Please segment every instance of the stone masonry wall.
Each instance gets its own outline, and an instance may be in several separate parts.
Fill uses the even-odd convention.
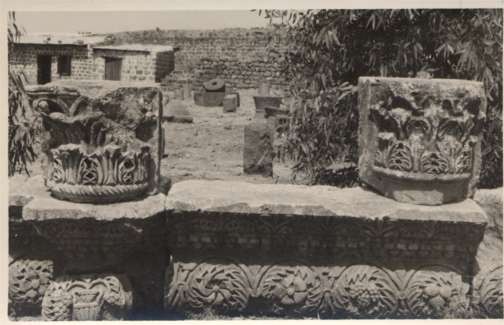
[[[115,50],[105,50],[95,49],[93,55],[93,63],[95,75],[93,79],[100,80],[104,80],[105,62],[105,57],[117,57],[122,58],[121,76],[121,80],[128,81],[147,81],[154,82],[155,68],[156,64],[154,56],[144,52],[138,52]]]
[[[52,44],[16,44],[14,48],[9,52],[9,65],[15,71],[22,71],[26,76],[29,84],[37,84],[37,55],[52,55],[51,74],[51,81],[66,79],[74,79],[81,80],[85,79],[96,80],[103,80],[105,68],[105,57],[122,57],[121,80],[126,81],[137,81],[158,82],[172,71],[174,67],[174,56],[173,52],[148,53],[141,51],[109,50],[93,49],[83,46]],[[57,71],[58,63],[58,57],[61,55],[71,55],[71,76],[60,76]]]
[[[16,44],[9,53],[9,66],[16,72],[23,72],[27,79],[28,83],[33,84],[37,84],[37,55],[52,55],[51,74],[52,81],[63,79],[90,79],[93,75],[93,68],[90,64],[88,58],[88,48],[84,46],[64,45],[26,44]],[[57,69],[58,55],[68,55],[72,56],[71,63],[71,76],[59,76]]]
[[[268,28],[241,29],[203,30],[168,30],[127,32],[110,35],[107,42],[112,44],[131,43],[152,43],[170,45],[179,49],[175,54],[175,64],[174,71],[163,81],[168,88],[177,88],[185,80],[189,78],[193,81],[193,88],[198,89],[203,82],[216,77],[224,78],[229,86],[240,88],[256,88],[258,83],[269,78],[273,85],[285,85],[286,83],[280,72],[279,66],[275,63],[275,59],[270,53],[269,49],[273,49],[280,53],[286,49],[286,42],[284,32]]]

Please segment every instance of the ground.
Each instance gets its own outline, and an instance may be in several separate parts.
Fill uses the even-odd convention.
[[[188,179],[204,179],[237,180],[258,183],[272,183],[278,181],[278,177],[263,177],[259,175],[247,175],[243,173],[243,149],[244,127],[253,120],[255,113],[255,107],[253,97],[256,90],[241,90],[240,95],[240,106],[235,113],[223,113],[223,107],[204,107],[195,105],[193,99],[185,100],[184,102],[194,119],[194,123],[165,123],[166,129],[166,150],[168,157],[163,159],[162,168],[162,174],[171,177],[173,182]],[[285,174],[285,167],[277,164],[275,168],[276,175]]]

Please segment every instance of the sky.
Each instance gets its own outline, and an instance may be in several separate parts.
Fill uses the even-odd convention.
[[[184,11],[172,11],[102,12],[38,12],[16,11],[16,23],[23,27],[27,33],[49,33],[100,32],[107,33],[112,32],[154,29],[158,27],[162,29],[216,29],[238,27],[248,28],[265,26],[268,22],[264,17],[260,17],[257,13],[246,10]]]

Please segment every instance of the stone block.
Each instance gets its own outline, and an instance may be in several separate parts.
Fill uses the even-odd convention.
[[[491,189],[478,189],[475,194],[474,198],[475,202],[479,204],[487,214],[489,219],[489,223],[486,230],[494,231],[496,235],[502,239],[503,225],[503,191],[502,186],[501,188]]]
[[[210,310],[219,314],[254,314],[259,311],[262,315],[298,317],[357,318],[453,318],[466,317],[468,312],[471,267],[476,250],[482,238],[487,220],[484,211],[472,200],[440,206],[422,206],[398,202],[361,188],[340,189],[328,186],[305,186],[217,181],[195,181],[176,182],[171,190],[166,203],[169,216],[167,220],[167,236],[173,259],[168,274],[165,302],[168,309],[179,311],[199,311]]]
[[[224,113],[231,112],[235,112],[237,108],[238,104],[238,98],[236,94],[231,94],[233,95],[226,95],[223,101],[223,111]]]
[[[399,201],[421,204],[434,205],[460,201],[473,196],[479,177],[481,161],[481,135],[486,113],[486,99],[482,82],[442,79],[421,79],[362,77],[359,80],[359,175],[361,180],[384,195]]]
[[[49,162],[49,166],[46,177],[46,184],[54,196],[64,200],[92,203],[105,203],[128,200],[144,195],[155,193],[158,189],[160,163],[162,156],[162,134],[161,125],[162,115],[160,90],[156,84],[137,84],[107,81],[100,82],[82,81],[62,81],[41,86],[27,87],[31,106],[41,114],[47,138],[43,146]]]
[[[188,109],[186,104],[179,100],[172,100],[169,104],[164,107],[163,119],[168,122],[183,123],[193,123],[193,118],[191,114]]]
[[[244,172],[248,174],[261,174],[267,176],[272,176],[273,172],[273,158],[274,124],[271,120],[263,119],[256,119],[249,124],[245,126],[244,131],[243,167]]]
[[[253,96],[256,110],[256,116],[264,116],[266,107],[273,108],[279,108],[282,102],[282,97],[274,96]]]

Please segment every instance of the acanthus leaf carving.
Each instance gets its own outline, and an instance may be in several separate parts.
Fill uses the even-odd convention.
[[[119,320],[125,318],[132,304],[132,299],[131,286],[128,280],[124,276],[116,275],[83,275],[73,278],[68,276],[57,279],[51,283],[44,296],[42,303],[42,315],[45,320],[55,321],[60,320]]]

